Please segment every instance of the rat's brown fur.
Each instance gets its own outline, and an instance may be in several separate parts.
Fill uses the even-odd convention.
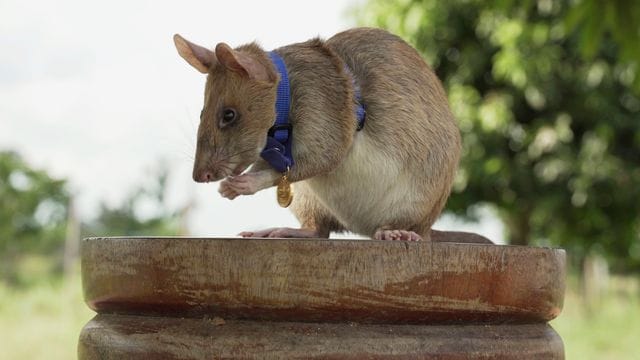
[[[289,75],[291,94],[290,121],[293,127],[293,155],[295,163],[288,178],[294,183],[295,195],[291,209],[311,236],[329,236],[329,232],[347,230],[371,236],[384,229],[412,231],[428,239],[431,227],[442,210],[450,191],[460,154],[460,136],[440,82],[415,49],[398,37],[380,29],[360,28],[340,33],[326,41],[316,39],[276,49],[286,63]],[[194,180],[214,181],[237,173],[253,163],[250,172],[236,177],[229,177],[221,183],[221,193],[226,197],[248,194],[276,184],[281,175],[272,170],[259,156],[269,127],[273,124],[276,81],[267,81],[278,76],[266,53],[256,43],[236,48],[235,57],[243,56],[235,63],[233,53],[216,54],[221,63],[210,58],[214,54],[185,41],[195,51],[180,54],[199,70],[205,63],[211,63],[205,93],[205,104],[194,168]],[[367,111],[366,123],[362,131],[356,132],[354,86],[345,64],[353,73]],[[221,129],[217,126],[220,110],[224,106],[237,107],[242,115],[235,126]],[[238,72],[238,62],[254,61]],[[213,172],[215,176],[203,180],[202,172]],[[193,56],[200,58],[201,62],[192,63]]]

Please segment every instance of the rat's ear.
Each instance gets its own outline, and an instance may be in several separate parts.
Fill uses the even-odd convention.
[[[198,45],[192,43],[183,38],[179,34],[175,34],[173,38],[177,50],[180,56],[200,72],[206,74],[213,65],[217,62],[215,53],[212,51]]]
[[[247,76],[251,79],[261,81],[273,81],[275,80],[269,73],[265,66],[251,56],[247,54],[234,50],[225,43],[219,43],[215,49],[215,55],[221,64],[230,70]]]

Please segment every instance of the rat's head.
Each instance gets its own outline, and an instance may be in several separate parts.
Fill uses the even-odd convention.
[[[204,104],[201,114],[197,138],[197,145],[193,173],[194,180],[198,182],[216,181],[230,175],[238,175],[258,159],[261,151],[265,147],[267,130],[273,125],[275,114],[275,105],[278,76],[270,62],[269,57],[255,44],[247,45],[234,50],[224,43],[220,43],[215,47],[215,52],[192,43],[176,34],[174,40],[178,53],[191,65],[203,74],[208,74],[205,87]]]

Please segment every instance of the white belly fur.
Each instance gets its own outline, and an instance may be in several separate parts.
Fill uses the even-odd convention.
[[[406,170],[406,166],[383,151],[383,147],[361,132],[356,134],[351,150],[343,162],[336,170],[329,174],[315,177],[306,181],[310,189],[315,193],[317,197],[348,230],[362,234],[371,235],[381,226],[393,224],[395,219],[406,219],[416,216],[416,189],[416,181],[410,178],[416,174],[411,174]]]

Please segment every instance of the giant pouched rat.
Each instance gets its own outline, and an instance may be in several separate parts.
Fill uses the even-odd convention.
[[[234,49],[221,42],[212,51],[174,35],[174,41],[180,55],[197,70],[208,75],[205,87],[204,105],[198,130],[193,177],[198,183],[222,180],[218,192],[230,199],[280,184],[286,192],[287,181],[292,182],[295,190],[291,209],[301,223],[301,229],[277,228],[240,234],[247,237],[328,237],[331,231],[350,231],[384,240],[415,240],[426,239],[460,241],[487,242],[477,235],[445,237],[442,232],[431,232],[431,226],[439,215],[449,195],[459,158],[461,143],[459,132],[440,81],[414,48],[398,37],[380,29],[358,28],[342,32],[325,41],[316,39],[279,48],[269,54],[254,42]],[[274,124],[278,87],[286,76],[288,82],[290,138],[291,168],[277,170],[260,156],[267,143],[267,135]],[[286,72],[280,71],[273,56],[285,64]],[[367,111],[364,118],[358,118],[359,106]]]

